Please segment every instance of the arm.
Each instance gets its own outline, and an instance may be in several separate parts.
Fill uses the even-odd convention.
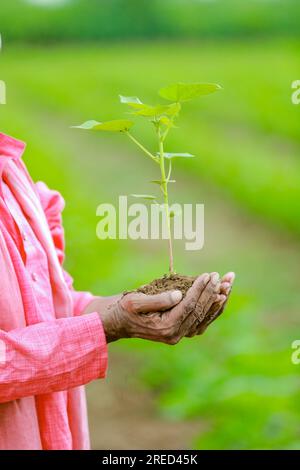
[[[60,319],[41,323],[7,332],[0,330],[1,350],[3,359],[0,363],[0,402],[6,402],[23,397],[64,390],[84,384],[94,379],[105,377],[107,365],[107,350],[105,337],[98,313],[93,313],[82,317]]]
[[[128,294],[107,300],[95,299],[94,304],[87,307],[84,315],[45,322],[6,332],[0,330],[2,359],[0,363],[0,403],[11,401],[18,398],[63,390],[87,383],[91,380],[104,377],[107,366],[107,343],[123,338],[139,338],[171,344],[175,344],[190,331],[200,318],[205,319],[212,305],[224,297],[218,293],[220,289],[219,277],[216,272],[211,276],[205,274],[197,278],[184,299],[179,291],[171,291],[151,296],[137,293]],[[100,309],[99,313],[89,313],[89,309]]]

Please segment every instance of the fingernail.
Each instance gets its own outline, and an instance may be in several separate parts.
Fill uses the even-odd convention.
[[[233,272],[229,272],[228,275],[233,282],[235,278],[235,273]]]
[[[202,276],[203,282],[206,283],[208,282],[210,277],[208,273],[204,273]]]
[[[178,290],[176,290],[171,292],[171,299],[174,303],[178,303],[182,298],[182,292]]]
[[[211,277],[211,280],[214,285],[218,285],[217,284],[219,280],[219,274],[217,273],[213,273]]]

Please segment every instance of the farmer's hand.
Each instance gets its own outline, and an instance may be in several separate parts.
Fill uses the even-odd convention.
[[[233,283],[235,278],[235,273],[230,272],[222,277],[220,285],[219,296],[216,302],[214,302],[209,311],[205,317],[202,321],[196,321],[186,336],[190,337],[203,334],[207,327],[222,314],[228,301],[232,288]]]
[[[103,324],[108,343],[121,338],[139,338],[162,342],[169,344],[176,344],[182,337],[186,336],[194,325],[196,321],[201,322],[206,316],[214,303],[220,301],[220,286],[219,275],[213,272],[213,275],[205,274],[197,278],[185,297],[181,302],[182,296],[181,291],[170,291],[155,295],[147,295],[140,293],[129,293],[125,295],[118,301],[110,305],[99,313]]]

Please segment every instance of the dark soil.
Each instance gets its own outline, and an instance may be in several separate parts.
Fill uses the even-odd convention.
[[[192,285],[196,278],[197,277],[188,276],[177,274],[173,274],[169,275],[165,275],[161,278],[153,280],[152,282],[146,285],[140,287],[135,291],[150,295],[156,294],[167,291],[172,290],[180,290],[184,297],[188,290]]]

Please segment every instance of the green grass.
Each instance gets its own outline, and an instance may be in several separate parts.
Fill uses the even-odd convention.
[[[1,63],[1,78],[7,82],[8,105],[1,108],[1,129],[29,142],[25,159],[34,179],[42,179],[62,192],[68,202],[64,216],[67,238],[67,267],[75,277],[77,287],[106,295],[143,283],[167,271],[167,253],[164,242],[100,241],[96,239],[96,207],[101,202],[116,202],[119,194],[142,193],[151,190],[146,181],[156,177],[155,168],[122,136],[98,136],[69,129],[70,125],[89,119],[108,119],[124,115],[125,109],[118,103],[117,94],[136,95],[146,101],[156,101],[155,89],[174,81],[215,81],[223,84],[223,91],[186,107],[176,137],[171,138],[169,151],[193,152],[198,157],[175,169],[176,189],[170,196],[176,202],[204,202],[206,209],[206,241],[204,250],[196,253],[184,252],[182,243],[176,243],[175,259],[177,271],[194,274],[208,270],[235,270],[238,276],[235,291],[227,314],[214,325],[205,336],[184,342],[174,348],[138,341],[125,341],[113,346],[142,358],[141,381],[155,392],[160,411],[171,419],[206,419],[210,429],[192,444],[198,448],[300,448],[298,425],[300,410],[297,398],[300,382],[298,368],[290,363],[291,343],[297,336],[297,319],[300,296],[298,276],[300,259],[298,239],[300,231],[299,107],[291,105],[291,82],[298,78],[298,42],[276,41],[263,43],[215,43],[195,42],[126,44],[110,46],[98,45],[7,49]],[[153,141],[151,134],[140,124],[136,127],[150,147]]]

